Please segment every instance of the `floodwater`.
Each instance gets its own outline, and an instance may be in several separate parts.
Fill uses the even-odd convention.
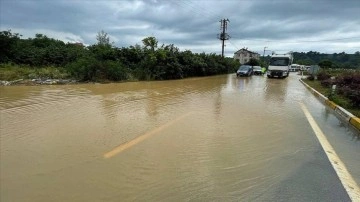
[[[235,74],[170,81],[120,83],[116,84],[90,84],[55,86],[14,86],[0,87],[0,138],[1,144],[0,185],[0,201],[208,201],[340,201],[350,201],[347,196],[315,137],[299,105],[303,102],[324,127],[324,133],[331,133],[329,140],[342,143],[333,146],[342,152],[354,178],[360,179],[359,143],[355,131],[349,129],[324,107],[302,85],[295,74],[286,79],[270,79],[260,76],[253,76],[249,78],[236,78]],[[326,126],[334,122],[335,126]]]

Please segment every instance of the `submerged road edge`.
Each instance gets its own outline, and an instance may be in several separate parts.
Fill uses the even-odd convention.
[[[348,122],[348,123],[359,131],[360,131],[360,118],[357,117],[352,114],[340,106],[331,101],[326,97],[307,84],[301,79],[298,80],[309,89],[315,96],[319,98],[319,100],[323,102],[324,104],[328,106],[335,111],[335,113],[339,115],[344,121]]]
[[[303,111],[316,136],[322,147],[330,162],[338,176],[342,184],[349,196],[351,200],[355,202],[359,202],[360,200],[360,189],[359,187],[351,175],[348,171],[344,164],[336,153],[335,151],[318,125],[306,107],[303,103],[299,103],[301,108]]]

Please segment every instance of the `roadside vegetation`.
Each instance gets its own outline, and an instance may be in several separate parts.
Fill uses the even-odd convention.
[[[181,51],[172,44],[167,45],[163,44],[159,46],[156,37],[147,37],[142,40],[142,45],[137,44],[133,46],[119,48],[114,46],[111,42],[107,34],[103,31],[99,32],[97,36],[97,43],[86,47],[81,44],[73,44],[50,38],[41,34],[36,34],[35,38],[21,39],[21,35],[17,33],[13,33],[9,30],[0,32],[0,80],[33,79],[75,79],[82,82],[95,82],[143,80],[157,80],[180,79],[188,77],[207,76],[219,74],[234,73],[239,64],[231,58],[223,58],[219,55],[214,54],[194,53],[189,50]]]
[[[346,109],[354,115],[360,118],[360,70],[358,69],[323,69],[316,75],[309,75],[304,81],[309,85],[337,104]],[[335,84],[336,86],[335,91],[332,89]]]

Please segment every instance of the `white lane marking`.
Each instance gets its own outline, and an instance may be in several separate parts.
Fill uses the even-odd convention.
[[[110,158],[123,151],[131,147],[132,147],[148,138],[156,134],[169,127],[175,123],[188,116],[193,113],[191,112],[189,112],[175,119],[170,121],[165,124],[158,127],[150,131],[149,131],[142,135],[128,142],[122,144],[118,146],[112,150],[104,154],[103,157],[107,159],[108,158]]]
[[[299,103],[302,109],[318,139],[320,143],[328,158],[336,172],[341,182],[348,194],[351,200],[355,202],[360,202],[360,189],[359,187],[351,175],[348,171],[344,164],[340,159],[331,145],[328,141],[326,137],[319,127],[306,107],[303,103]]]

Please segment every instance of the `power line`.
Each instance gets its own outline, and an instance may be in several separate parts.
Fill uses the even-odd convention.
[[[351,39],[360,39],[360,37],[350,37],[346,38],[342,38],[332,39],[318,40],[301,41],[297,41],[300,42],[305,42],[303,43],[307,42],[311,42],[309,43],[316,42],[324,42],[339,41]]]
[[[193,2],[182,1],[178,1],[174,0],[175,1],[170,1],[185,9],[189,9],[193,12],[202,16],[206,18],[210,18],[210,20],[218,19],[220,17],[214,13],[213,13],[207,9],[200,9],[200,7],[199,6],[195,6],[191,3]]]
[[[232,43],[232,40],[229,40],[229,43],[235,48],[236,48],[237,51],[239,49],[236,45]]]
[[[257,41],[267,43],[279,43],[279,42],[288,44],[295,43],[308,43],[325,42],[340,41],[352,39],[360,39],[360,37],[345,37],[341,38],[330,39],[318,40],[305,40],[293,41],[293,42],[277,40],[278,41],[272,40],[273,41],[268,40],[254,39],[242,39],[242,41],[246,41],[246,40],[250,42],[253,41]],[[229,40],[230,44],[237,49],[239,48],[234,44],[234,37],[232,37],[232,40]],[[287,50],[272,50],[273,51],[289,51]],[[358,47],[351,47],[354,48],[360,48]],[[270,50],[266,50],[266,51],[270,51]]]
[[[198,3],[197,6],[198,7],[202,8],[200,9],[203,13],[204,11],[209,14],[209,18],[210,17],[217,19],[221,18],[223,16],[218,15],[217,13],[212,10],[208,8],[204,8],[206,7],[203,5],[207,5],[203,3],[199,5]]]
[[[187,5],[196,10],[200,13],[202,13],[206,15],[208,15],[206,16],[212,19],[217,19],[221,18],[220,16],[213,12],[208,9],[205,9],[203,6],[199,5],[193,5],[193,2],[183,1],[179,1]],[[204,5],[203,3],[202,5]]]
[[[338,38],[332,39],[316,40],[307,40],[291,41],[274,40],[258,39],[243,39],[241,40],[256,41],[270,43],[279,43],[277,42],[286,43],[306,43],[323,42],[327,42],[340,41],[352,39],[360,39],[360,37],[349,37],[345,38]]]

